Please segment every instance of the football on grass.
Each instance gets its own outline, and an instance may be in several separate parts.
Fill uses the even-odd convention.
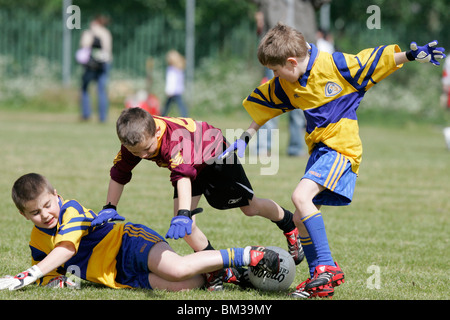
[[[255,288],[265,291],[275,291],[286,290],[293,283],[295,276],[296,271],[296,267],[293,259],[289,253],[285,250],[279,247],[273,246],[268,246],[267,249],[271,249],[279,254],[280,262],[280,269],[277,274],[273,274],[254,267],[249,267],[249,279]]]

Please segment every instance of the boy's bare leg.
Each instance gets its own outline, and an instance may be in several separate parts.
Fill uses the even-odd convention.
[[[179,257],[167,243],[161,242],[154,245],[154,247],[149,251],[148,264],[150,271],[148,278],[150,284],[153,289],[158,289],[162,290],[175,291],[187,290],[201,287],[204,283],[204,279],[202,275],[198,275],[182,280],[175,274],[179,271],[175,270],[177,265],[177,261]]]
[[[277,221],[281,220],[284,216],[284,212],[282,208],[276,203],[273,200],[254,197],[252,200],[249,200],[249,205],[240,208],[243,213],[248,216],[255,216],[255,215],[259,216],[264,217],[273,221]]]
[[[304,258],[304,254],[303,249],[300,243],[299,234],[296,226],[293,221],[293,214],[289,211],[284,209],[272,200],[259,198],[254,197],[252,200],[249,200],[249,205],[240,208],[243,213],[248,216],[254,216],[256,215],[267,218],[277,225],[282,231],[287,240],[288,250],[297,265],[301,263]]]
[[[308,262],[311,278],[299,285],[293,295],[295,297],[304,297],[303,294],[307,291],[311,296],[326,297],[332,296],[334,292],[334,287],[344,282],[344,273],[334,261],[332,257],[328,242],[323,218],[320,210],[320,206],[316,206],[313,202],[314,197],[326,188],[313,181],[305,178],[300,181],[292,196],[292,200],[296,208],[294,215],[294,221],[302,234],[301,236],[304,242],[303,248]]]
[[[148,266],[150,270],[149,279],[152,288],[157,289],[165,289],[171,291],[176,291],[201,287],[204,283],[204,277],[200,273],[212,272],[223,267],[223,262],[221,254],[217,251],[205,251],[199,252],[185,256],[181,256],[174,252],[170,245],[164,242],[160,242],[153,246],[149,253],[148,260]]]
[[[181,256],[174,251],[167,242],[160,242],[153,246],[149,253],[148,262],[149,270],[169,280],[174,281],[184,280],[195,276],[193,275],[214,271],[223,268],[223,261],[222,256],[218,250],[210,250],[193,253],[185,256]]]
[[[178,255],[167,242],[159,242],[154,244],[149,252],[147,264],[150,271],[149,280],[153,288],[176,290],[186,289],[201,286],[204,282],[204,278],[198,278],[198,274],[204,274],[211,273],[222,268],[248,266],[258,266],[264,270],[273,273],[278,272],[280,267],[280,260],[278,254],[270,250],[260,247],[230,248],[222,250],[206,250],[183,256]],[[180,284],[173,284],[170,282],[183,282]]]
[[[320,210],[321,206],[313,204],[313,198],[326,188],[311,180],[307,179],[302,179],[294,191],[292,195],[292,200],[296,208],[293,219],[296,226],[299,232],[300,238],[309,238],[308,232],[301,219]]]
[[[317,206],[313,202],[313,198],[318,194],[326,188],[309,179],[302,179],[294,191],[292,196],[292,200],[296,208],[296,211],[294,215],[294,221],[298,228],[297,222],[303,218],[321,209]]]
[[[200,251],[204,250],[209,244],[208,239],[206,236],[195,223],[196,217],[192,217],[193,221],[192,227],[192,231],[191,235],[186,235],[184,238],[185,240],[192,249],[197,252]]]
[[[181,281],[175,282],[177,281],[172,281],[166,280],[157,275],[153,273],[149,273],[148,278],[149,278],[149,282],[153,290],[154,289],[164,290],[171,291],[177,291],[188,290],[202,287],[205,281],[203,275],[197,275],[189,279]]]

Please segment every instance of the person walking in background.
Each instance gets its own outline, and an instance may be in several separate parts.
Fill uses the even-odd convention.
[[[316,36],[317,40],[316,41],[316,45],[319,51],[323,51],[332,54],[337,50],[335,50],[334,41],[332,35],[322,29],[318,29]]]
[[[107,118],[109,106],[109,101],[107,91],[107,83],[112,60],[112,36],[110,32],[106,27],[109,23],[109,19],[102,15],[98,15],[91,23],[89,29],[85,30],[82,35],[80,41],[80,49],[77,53],[77,61],[84,66],[84,71],[82,76],[81,95],[81,116],[82,120],[89,120],[91,116],[91,103],[88,90],[89,84],[93,81],[97,81],[99,122],[105,122]]]
[[[188,113],[187,108],[183,100],[182,96],[185,87],[184,84],[185,77],[184,73],[185,65],[185,59],[178,51],[174,50],[170,50],[166,55],[166,59],[168,66],[166,72],[166,80],[165,91],[167,98],[162,114],[162,116],[167,116],[170,110],[171,105],[174,101],[178,106],[181,117],[187,117]]]

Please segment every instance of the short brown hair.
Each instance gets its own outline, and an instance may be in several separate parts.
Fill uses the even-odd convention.
[[[145,139],[149,137],[153,137],[156,132],[156,125],[154,120],[151,114],[144,110],[140,108],[130,108],[123,110],[116,123],[116,131],[119,139],[123,145],[128,146],[134,146],[141,142]]]
[[[307,44],[302,33],[282,23],[278,23],[277,25],[268,31],[259,44],[257,53],[258,59],[262,65],[266,66],[269,65],[279,65],[284,66],[289,57],[296,57],[301,58],[306,57],[308,50]]]
[[[39,174],[35,173],[30,173],[24,175],[17,179],[12,188],[12,197],[13,201],[20,212],[23,212],[25,209],[25,204],[29,201],[37,199],[42,193],[46,191],[50,193],[54,193],[54,188],[47,179],[43,176]]]

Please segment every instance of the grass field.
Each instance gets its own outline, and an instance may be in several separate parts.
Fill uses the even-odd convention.
[[[364,147],[364,157],[352,205],[345,207],[322,207],[333,257],[345,271],[346,283],[336,288],[334,300],[447,300],[450,286],[449,275],[450,152],[445,149],[441,128],[429,125],[412,123],[408,125],[384,127],[365,125],[360,128]],[[30,172],[38,172],[48,177],[62,197],[75,199],[97,212],[104,204],[112,161],[119,147],[114,128],[115,113],[111,115],[112,120],[106,124],[78,122],[76,116],[68,114],[34,114],[0,111],[0,231],[0,275],[15,274],[29,267],[30,260],[28,242],[32,225],[17,213],[10,196],[11,185],[20,175]],[[212,293],[201,290],[177,293],[136,290],[114,290],[83,282],[80,290],[55,290],[31,286],[19,291],[0,291],[0,299],[91,300],[127,299],[190,300],[288,300],[287,292],[267,293],[250,290],[245,291],[229,284],[223,292]],[[169,170],[157,168],[154,163],[142,163],[135,169],[133,181],[126,187],[118,211],[130,221],[148,225],[163,235],[167,231],[172,213],[172,188],[168,179]],[[220,211],[211,209],[203,199],[200,204],[206,209],[198,218],[198,224],[216,248],[255,244],[285,247],[285,239],[275,225],[261,218],[247,218],[238,210]],[[286,123],[282,121],[280,163],[277,175],[261,176],[259,164],[244,164],[257,196],[271,198],[287,208],[294,209],[289,198],[304,170],[307,158],[290,158],[284,155],[287,141]],[[247,126],[250,118],[226,116],[221,118],[204,118],[220,128],[239,128]],[[307,265],[303,262],[297,269],[297,276],[290,289],[307,278]],[[181,254],[192,253],[183,241],[173,240],[169,243]]]

